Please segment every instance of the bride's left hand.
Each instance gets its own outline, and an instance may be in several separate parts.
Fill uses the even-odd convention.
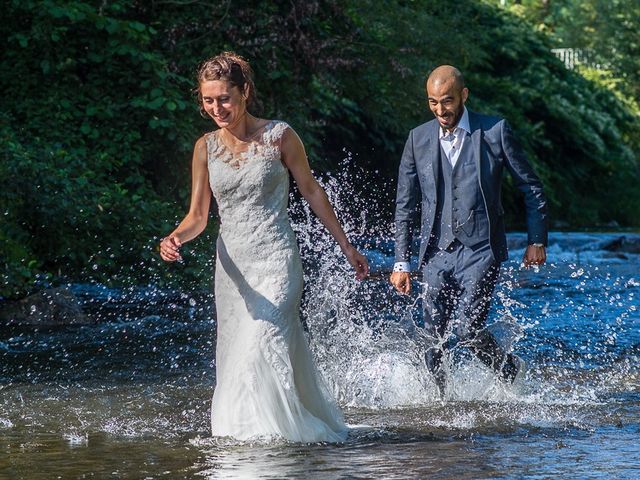
[[[351,245],[350,245],[345,249],[344,253],[347,259],[352,266],[355,270],[356,274],[356,279],[361,280],[365,278],[369,273],[369,269],[368,262],[365,256],[363,255]]]

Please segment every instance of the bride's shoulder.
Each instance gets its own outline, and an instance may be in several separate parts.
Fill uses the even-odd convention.
[[[217,137],[219,130],[215,130],[203,134],[203,135],[196,140],[194,148],[194,153],[198,158],[202,158],[206,159],[216,152],[219,149]]]
[[[207,149],[207,146],[209,142],[208,137],[209,134],[204,134],[196,140],[194,147],[194,152],[199,152]]]
[[[285,121],[276,119],[274,119],[269,121],[269,122],[272,126],[272,128],[291,128],[289,124]]]
[[[216,140],[218,135],[220,131],[220,129],[216,129],[205,133],[198,139],[196,143],[203,142],[204,144],[208,144]]]
[[[270,120],[268,123],[267,128],[269,136],[272,141],[276,141],[280,140],[284,136],[287,131],[293,132],[293,130],[287,122],[280,120]]]

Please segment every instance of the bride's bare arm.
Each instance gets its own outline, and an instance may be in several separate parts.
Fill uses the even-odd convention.
[[[181,259],[179,250],[182,245],[196,237],[206,228],[211,200],[211,194],[207,164],[207,155],[205,138],[201,137],[195,144],[192,163],[192,187],[190,208],[188,213],[175,230],[160,242],[160,255],[163,260],[171,262]]]
[[[348,240],[338,220],[325,192],[312,175],[303,143],[293,129],[289,128],[283,133],[281,149],[283,161],[291,173],[301,193],[318,217],[338,243],[349,262],[354,268],[356,272],[356,278],[361,279],[368,275],[368,263],[365,257],[354,248]]]

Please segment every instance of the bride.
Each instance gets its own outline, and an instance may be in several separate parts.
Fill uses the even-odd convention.
[[[204,135],[195,144],[192,166],[192,192],[189,212],[175,230],[160,242],[160,255],[167,262],[181,260],[180,247],[200,234],[206,227],[212,193],[217,201],[221,225],[217,245],[215,288],[217,319],[216,384],[211,411],[212,434],[241,440],[275,437],[297,442],[343,441],[347,431],[340,411],[317,373],[299,318],[303,273],[298,247],[287,213],[290,173],[315,213],[339,244],[359,280],[368,274],[368,261],[350,244],[323,190],[312,176],[303,144],[293,129],[282,121],[257,118],[247,111],[257,102],[251,67],[243,58],[231,52],[225,52],[204,62],[198,72],[198,97],[201,110],[214,120],[219,129]]]

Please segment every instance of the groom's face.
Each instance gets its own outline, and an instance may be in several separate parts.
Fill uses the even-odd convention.
[[[450,130],[456,127],[464,111],[464,104],[468,96],[468,88],[463,88],[451,77],[444,80],[435,79],[437,80],[427,82],[427,94],[429,107],[443,129]]]

